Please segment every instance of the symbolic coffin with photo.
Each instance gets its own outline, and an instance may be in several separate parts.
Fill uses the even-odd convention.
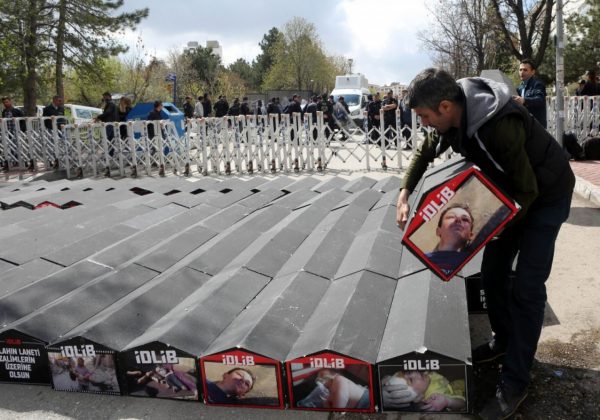
[[[0,332],[0,382],[49,385],[50,381],[48,370],[48,360],[45,347],[47,343],[13,329]]]
[[[124,350],[120,354],[119,372],[122,379],[122,383],[126,385],[125,390],[126,394],[133,396],[193,400],[198,400],[198,371],[195,357],[165,344],[158,342],[154,342],[146,345]]]
[[[241,406],[263,408],[284,408],[283,390],[281,379],[281,365],[279,361],[251,352],[236,349],[202,357],[200,362],[203,375],[203,391],[205,403],[209,405]]]
[[[413,194],[411,208],[413,212],[402,242],[429,268],[444,281],[451,280],[476,253],[514,217],[518,210],[517,205],[498,188],[475,166],[461,159],[451,161],[426,173],[422,180]]]
[[[51,373],[54,390],[78,392],[117,395],[121,394],[117,375],[116,358],[116,352],[102,345],[81,337],[77,337],[51,344],[47,347],[48,361]]]

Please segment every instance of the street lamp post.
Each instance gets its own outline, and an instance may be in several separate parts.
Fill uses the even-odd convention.
[[[564,50],[563,27],[563,0],[557,0],[556,3],[556,80],[555,84],[556,90],[556,102],[555,119],[556,139],[561,146],[563,143],[562,138],[564,131]]]
[[[177,100],[177,77],[175,73],[168,73],[164,80],[167,82],[173,82],[173,104],[176,104]]]
[[[350,74],[352,74],[352,70],[353,60],[354,59],[350,58],[348,59],[349,73]]]

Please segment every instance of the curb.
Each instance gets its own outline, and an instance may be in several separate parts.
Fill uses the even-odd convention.
[[[576,175],[576,182],[574,192],[581,196],[583,198],[600,207],[600,187],[599,187],[584,179]]]

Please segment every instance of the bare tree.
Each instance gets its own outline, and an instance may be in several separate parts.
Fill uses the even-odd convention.
[[[530,58],[535,62],[536,66],[542,63],[550,35],[552,20],[552,11],[554,4],[554,0],[491,0],[497,19],[497,24],[501,31],[503,37],[513,56],[519,60]]]
[[[439,2],[429,9],[436,22],[435,27],[426,31],[421,31],[418,36],[424,47],[432,53],[432,57],[436,65],[444,68],[457,78],[479,74],[485,68],[504,68],[506,60],[505,48],[503,46],[503,39],[496,26],[496,17],[490,0],[449,0],[444,2]]]

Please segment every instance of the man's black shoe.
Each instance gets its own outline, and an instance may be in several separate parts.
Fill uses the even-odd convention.
[[[504,348],[499,348],[501,347],[493,340],[489,342],[481,345],[476,348],[472,351],[472,359],[473,363],[485,363],[493,361],[499,358],[504,356],[506,352]]]
[[[500,383],[497,388],[495,397],[488,400],[479,414],[480,418],[483,420],[501,420],[510,418],[517,410],[520,405],[528,395],[527,390],[519,393],[513,393],[506,387],[504,383]]]

